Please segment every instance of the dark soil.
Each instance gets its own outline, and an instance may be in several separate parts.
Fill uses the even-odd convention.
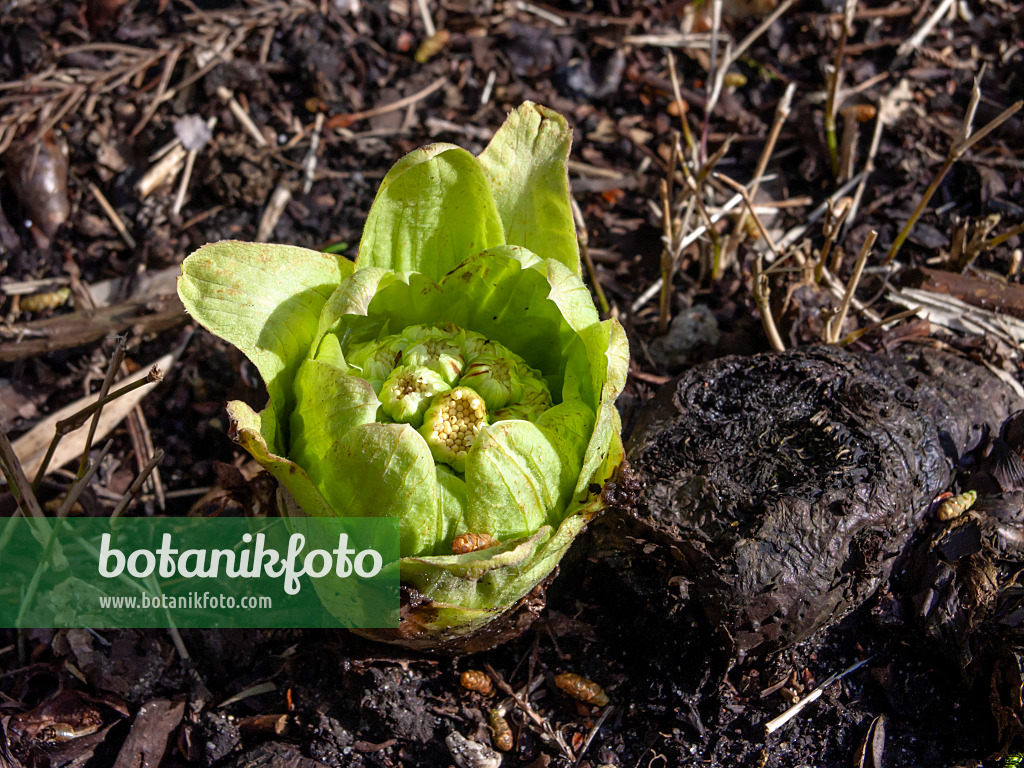
[[[237,351],[190,326],[165,279],[200,244],[225,238],[256,239],[262,221],[267,240],[353,253],[379,179],[403,153],[432,141],[451,141],[478,153],[509,111],[528,98],[563,112],[576,128],[570,179],[586,221],[596,277],[630,334],[633,369],[620,403],[628,433],[659,386],[701,362],[769,350],[753,291],[753,256],[765,241],[725,242],[736,220],[724,216],[715,233],[723,248],[719,272],[708,239],[681,251],[668,306],[674,315],[702,306],[717,329],[666,353],[658,328],[658,296],[637,302],[662,273],[661,194],[680,120],[664,43],[674,45],[683,111],[701,158],[733,140],[715,170],[745,185],[752,179],[779,100],[790,82],[797,92],[757,199],[775,242],[837,189],[824,136],[825,70],[835,59],[842,8],[797,2],[739,57],[713,111],[706,116],[707,12],[680,43],[687,2],[614,0],[529,4],[483,0],[426,0],[433,23],[450,34],[445,47],[421,64],[415,55],[426,34],[417,1],[234,2],[0,0],[0,308],[0,426],[15,439],[44,416],[100,388],[118,333],[127,336],[126,374],[188,343],[162,383],[109,436],[113,445],[80,505],[88,514],[108,514],[155,448],[165,455],[129,514],[229,514],[267,510],[274,490],[228,439],[224,402],[235,398],[260,406],[266,397],[256,373]],[[182,631],[183,652],[168,631],[0,631],[0,766],[316,766],[450,766],[449,733],[490,744],[489,709],[502,702],[516,743],[504,765],[731,766],[990,766],[1024,734],[1017,612],[1019,554],[1004,541],[1018,530],[1019,497],[989,492],[998,502],[951,531],[938,525],[923,488],[894,500],[892,512],[906,522],[888,549],[901,558],[842,598],[842,617],[789,646],[740,658],[722,633],[723,616],[704,611],[693,578],[676,571],[615,512],[602,517],[573,547],[547,591],[547,607],[523,637],[491,651],[455,659],[411,654],[336,631]],[[1024,5],[962,2],[904,57],[896,51],[938,5],[860,2],[844,60],[845,106],[905,93],[884,127],[864,196],[836,245],[840,289],[869,230],[880,234],[856,297],[883,318],[899,311],[882,260],[958,136],[975,76],[985,67],[975,131],[1024,95]],[[911,284],[1024,318],[1019,286],[1024,212],[1024,130],[1018,112],[953,164],[894,263],[932,270]],[[1017,347],[1005,324],[959,326],[956,334],[917,318],[880,331],[854,306],[840,331],[857,355],[924,345],[1017,376]],[[787,347],[817,343],[839,299],[812,272],[826,238],[819,220],[786,247],[801,268],[768,276],[775,319]],[[988,437],[961,435],[958,456],[929,478],[956,493],[981,483],[1000,452],[997,420],[1006,413],[969,419],[969,429],[990,422]],[[177,175],[144,196],[137,185],[176,135],[197,152],[179,211]],[[823,680],[860,660],[869,660],[768,737],[763,726]],[[526,696],[532,717],[500,691],[487,697],[461,687],[460,673],[484,669]],[[553,678],[574,672],[602,685],[612,703],[594,708],[563,694]],[[720,32],[737,44],[760,22],[743,11],[759,4],[729,1]],[[867,122],[854,142],[854,174],[864,168],[874,123]],[[704,205],[719,207],[733,191],[701,177]],[[68,466],[50,476],[57,499],[69,481]],[[99,195],[115,209],[130,238],[114,226]],[[943,407],[972,409],[949,389]],[[266,212],[288,190],[278,219]],[[197,125],[217,118],[208,142]],[[673,190],[687,183],[672,167]],[[909,438],[903,454],[923,448]]]

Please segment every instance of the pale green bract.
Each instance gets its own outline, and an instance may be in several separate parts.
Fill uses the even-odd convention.
[[[237,441],[280,481],[294,514],[400,517],[401,579],[429,609],[399,635],[419,646],[473,632],[512,607],[551,572],[580,530],[602,507],[599,489],[622,460],[620,420],[613,403],[624,386],[629,356],[624,331],[616,320],[601,321],[582,278],[565,170],[572,132],[559,114],[528,102],[511,115],[479,158],[451,144],[434,144],[408,154],[386,174],[367,219],[356,261],[291,246],[222,242],[202,247],[184,261],[178,292],[194,319],[247,354],[265,380],[271,402],[259,414],[240,401],[228,403]],[[469,533],[491,535],[496,545],[462,554],[453,553],[453,540]]]

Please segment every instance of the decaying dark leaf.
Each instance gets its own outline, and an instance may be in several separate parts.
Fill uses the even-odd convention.
[[[627,456],[644,485],[630,517],[640,537],[662,544],[674,557],[667,567],[693,581],[701,606],[738,653],[771,651],[797,641],[859,604],[887,579],[894,560],[924,517],[932,499],[949,484],[952,468],[962,452],[978,442],[984,426],[999,423],[1019,404],[1015,395],[990,371],[954,355],[925,350],[895,359],[822,347],[747,358],[725,358],[689,371],[669,385],[646,407],[632,436]]]
[[[33,232],[41,246],[48,244],[60,226],[67,220],[70,210],[67,186],[68,161],[67,146],[50,130],[39,139],[14,145],[5,153],[5,165],[11,184]]]

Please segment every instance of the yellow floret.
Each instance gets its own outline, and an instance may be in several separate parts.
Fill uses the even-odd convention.
[[[478,433],[487,423],[487,411],[483,398],[469,387],[458,387],[450,392],[437,395],[426,413],[420,432],[426,440],[436,461],[451,465],[457,472],[464,472],[468,453]]]

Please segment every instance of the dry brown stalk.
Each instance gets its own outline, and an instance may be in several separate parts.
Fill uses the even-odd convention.
[[[837,344],[856,289],[860,281],[867,258],[877,237],[877,231],[870,231],[867,236],[856,261],[853,272],[847,284],[845,293],[837,314],[825,324],[825,342],[833,344]]]
[[[770,292],[769,279],[762,269],[762,259],[761,254],[756,254],[753,269],[753,293],[756,305],[761,316],[762,323],[770,345],[774,351],[781,352],[785,350],[785,346],[775,324],[770,305]]]
[[[947,156],[941,167],[923,195],[908,221],[892,244],[883,263],[890,264],[893,260],[948,172],[957,161],[972,147],[1001,125],[1024,106],[1024,100],[1019,100],[1006,109],[977,132],[973,132],[973,120],[980,97],[980,83],[984,73],[984,66],[975,80],[970,101],[957,140],[951,145]]]
[[[820,283],[822,272],[826,266],[829,254],[840,231],[850,211],[852,202],[850,198],[840,198],[838,214],[832,201],[828,201],[828,211],[823,226],[823,233],[825,237],[815,274],[815,281]],[[837,271],[837,267],[833,264],[832,271]]]
[[[771,128],[764,147],[758,161],[750,188],[749,196],[751,200],[755,199],[768,164],[784,124],[790,114],[792,101],[796,88],[796,83],[790,83],[786,88],[776,107]],[[740,238],[746,224],[747,212],[742,212],[736,224],[735,247],[731,248],[732,253],[738,247]]]
[[[597,275],[589,250],[589,236],[584,218],[575,197],[569,196],[581,255],[586,266],[595,293],[598,299],[602,315],[607,316],[610,311],[610,306]]]
[[[841,32],[832,66],[827,71],[827,93],[824,117],[825,131],[830,160],[834,175],[839,178],[839,168],[838,149],[836,135],[836,116],[838,108],[837,93],[843,77],[843,60],[845,53],[845,48],[849,35],[852,30],[853,18],[857,4],[856,0],[845,0],[844,15]]]
[[[0,465],[17,502],[24,511],[34,517],[39,518],[44,517],[44,513],[36,497],[31,484],[28,480],[5,431],[0,427]]]
[[[776,259],[780,256],[779,252],[769,233],[759,215],[757,214],[755,206],[750,194],[743,186],[726,176],[715,173],[714,178],[733,189],[742,196],[746,206],[746,212],[755,222],[763,238]]]
[[[326,127],[331,130],[346,128],[355,122],[399,110],[418,102],[440,89],[449,81],[449,77],[441,77],[426,87],[410,95],[397,100],[388,104],[353,113],[335,115],[326,120]]]
[[[102,192],[93,182],[89,182],[88,187],[100,206],[129,248],[135,249],[137,243],[128,231],[126,226],[120,216],[106,197]]]

